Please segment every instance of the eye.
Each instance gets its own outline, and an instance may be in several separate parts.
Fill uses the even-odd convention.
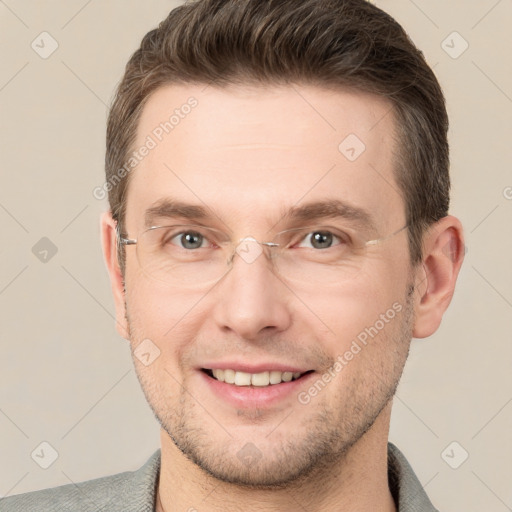
[[[301,247],[310,247],[314,249],[327,249],[335,245],[340,245],[344,244],[348,242],[348,237],[339,236],[334,234],[331,231],[319,229],[321,230],[312,231],[306,234],[298,246]],[[303,244],[311,244],[308,246]]]
[[[208,239],[202,234],[196,231],[184,231],[167,237],[165,243],[170,243],[174,245],[177,245],[182,248],[190,250],[192,249],[196,249],[208,246]]]

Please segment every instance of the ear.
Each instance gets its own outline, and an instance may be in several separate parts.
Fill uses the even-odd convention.
[[[457,278],[464,258],[465,250],[462,225],[458,219],[449,215],[432,225],[424,237],[423,244],[423,253],[422,264],[416,276],[416,287],[420,296],[415,299],[415,320],[413,332],[413,337],[422,338],[430,336],[438,329],[443,315],[452,299]]]
[[[114,299],[116,314],[116,327],[119,334],[125,339],[129,340],[129,331],[126,318],[124,291],[123,280],[119,264],[117,250],[116,221],[113,219],[110,211],[102,213],[100,223],[100,227],[103,253],[110,279],[112,292]]]

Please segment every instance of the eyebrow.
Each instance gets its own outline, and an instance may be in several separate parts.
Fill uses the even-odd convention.
[[[314,221],[325,218],[338,219],[342,219],[350,221],[360,228],[368,230],[377,230],[371,214],[366,210],[337,199],[329,199],[329,200],[310,202],[299,206],[295,206],[286,211],[282,209],[282,216],[283,220],[288,220],[293,223],[297,222]]]
[[[208,209],[202,206],[190,204],[168,198],[159,201],[145,211],[145,227],[152,227],[156,218],[184,218],[192,220],[206,219],[212,216],[208,213]]]
[[[344,219],[350,221],[360,228],[372,231],[376,230],[375,223],[370,213],[366,210],[337,199],[329,199],[321,201],[315,201],[288,208],[282,208],[279,224],[285,222],[296,224],[330,218],[335,219]],[[169,198],[163,198],[145,211],[145,227],[152,227],[156,219],[163,218],[167,219],[182,218],[190,220],[211,220],[215,217],[221,219],[210,209],[200,205],[187,203]]]

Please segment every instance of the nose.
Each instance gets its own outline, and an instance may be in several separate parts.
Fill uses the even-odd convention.
[[[217,292],[217,300],[214,312],[214,319],[219,328],[225,332],[232,331],[242,338],[248,340],[257,340],[265,330],[285,331],[291,323],[290,299],[291,291],[273,271],[271,262],[266,253],[267,249],[250,237],[246,237],[238,245],[230,263],[230,269],[216,288]]]

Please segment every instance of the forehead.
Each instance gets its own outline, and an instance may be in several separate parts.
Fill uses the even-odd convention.
[[[331,90],[309,86],[252,87],[246,86],[232,86],[225,88],[189,84],[163,86],[150,97],[142,112],[133,149],[139,153],[137,166],[131,172],[127,198],[126,223],[140,229],[146,211],[167,197],[207,208],[232,225],[238,222],[248,224],[271,223],[283,216],[283,211],[303,203],[330,199],[340,200],[349,205],[371,212],[381,225],[394,227],[404,219],[404,207],[394,175],[394,119],[391,104],[383,98],[350,90]]]

